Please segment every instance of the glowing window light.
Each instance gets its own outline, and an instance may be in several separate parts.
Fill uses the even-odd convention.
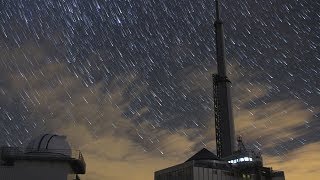
[[[240,162],[243,162],[244,160],[244,158],[240,158]]]
[[[244,157],[244,161],[249,161],[249,157]]]
[[[249,158],[249,161],[253,161],[253,159],[251,158]]]

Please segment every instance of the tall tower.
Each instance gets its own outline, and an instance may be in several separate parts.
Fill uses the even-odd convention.
[[[231,83],[226,74],[225,49],[224,32],[223,23],[220,16],[220,5],[218,0],[216,0],[216,19],[215,23],[216,43],[217,64],[218,68],[218,73],[213,75],[213,92],[214,100],[215,122],[216,135],[217,155],[220,159],[231,155],[235,150],[235,134],[233,117],[231,100],[230,93],[230,85]]]
[[[246,148],[243,143],[241,137],[238,138],[239,149],[235,151],[235,134],[230,92],[230,82],[226,74],[225,55],[225,49],[223,23],[220,17],[220,9],[218,0],[215,0],[216,4],[216,19],[215,23],[217,62],[218,66],[218,73],[213,75],[213,81],[214,103],[216,133],[217,155],[204,148],[196,153],[185,162],[174,166],[157,171],[154,174],[154,180],[175,180],[179,179],[188,180],[217,180],[226,179],[231,180],[248,179],[261,180],[265,179],[272,180],[285,180],[284,171],[273,171],[272,168],[263,167],[263,164],[261,154]]]

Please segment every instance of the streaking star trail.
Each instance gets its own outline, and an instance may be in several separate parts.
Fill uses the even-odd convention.
[[[0,145],[23,146],[35,136],[44,132],[61,132],[69,136],[74,146],[83,148],[85,153],[91,154],[92,164],[99,164],[99,160],[93,158],[95,153],[108,158],[110,162],[118,158],[85,148],[101,143],[105,145],[115,143],[126,144],[138,148],[121,157],[125,159],[131,156],[134,160],[160,156],[166,160],[178,158],[184,159],[197,151],[200,146],[213,147],[212,130],[214,120],[211,77],[217,67],[215,55],[216,48],[214,27],[215,13],[215,5],[213,0],[97,0],[90,1],[80,0],[38,0],[18,1],[0,0]],[[291,157],[291,153],[297,153],[305,149],[316,149],[320,139],[319,133],[320,57],[319,51],[320,37],[320,1],[290,0],[283,1],[269,0],[261,2],[245,0],[241,1],[224,0],[221,4],[223,13],[221,18],[228,22],[224,26],[225,30],[227,75],[231,80],[235,126],[237,130],[236,134],[245,135],[247,146],[261,150],[269,158],[272,165],[276,164],[285,171],[283,163]],[[88,169],[88,178],[106,179],[102,172],[94,172],[98,177],[89,177],[92,170]],[[78,131],[83,133],[82,139],[68,135]],[[280,158],[279,163],[272,158]]]

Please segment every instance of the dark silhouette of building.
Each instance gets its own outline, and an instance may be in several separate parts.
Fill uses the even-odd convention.
[[[190,158],[184,163],[155,172],[154,179],[157,180],[238,180],[242,179],[249,180],[285,180],[284,171],[275,171],[267,167],[263,167],[263,161],[260,152],[248,149],[244,145],[241,137],[237,138],[238,149],[235,146],[235,134],[233,117],[230,93],[230,81],[226,75],[225,50],[224,34],[223,23],[220,17],[220,10],[219,1],[216,0],[216,19],[215,23],[217,62],[218,66],[218,73],[213,75],[214,108],[215,114],[216,146],[217,144],[217,155],[214,154],[206,149],[201,150]]]

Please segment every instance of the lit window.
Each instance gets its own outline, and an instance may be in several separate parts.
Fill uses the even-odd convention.
[[[243,162],[244,160],[244,158],[240,158],[240,162]]]
[[[249,158],[249,161],[253,161],[252,158]]]
[[[248,157],[244,157],[244,161],[249,161],[249,158]]]

